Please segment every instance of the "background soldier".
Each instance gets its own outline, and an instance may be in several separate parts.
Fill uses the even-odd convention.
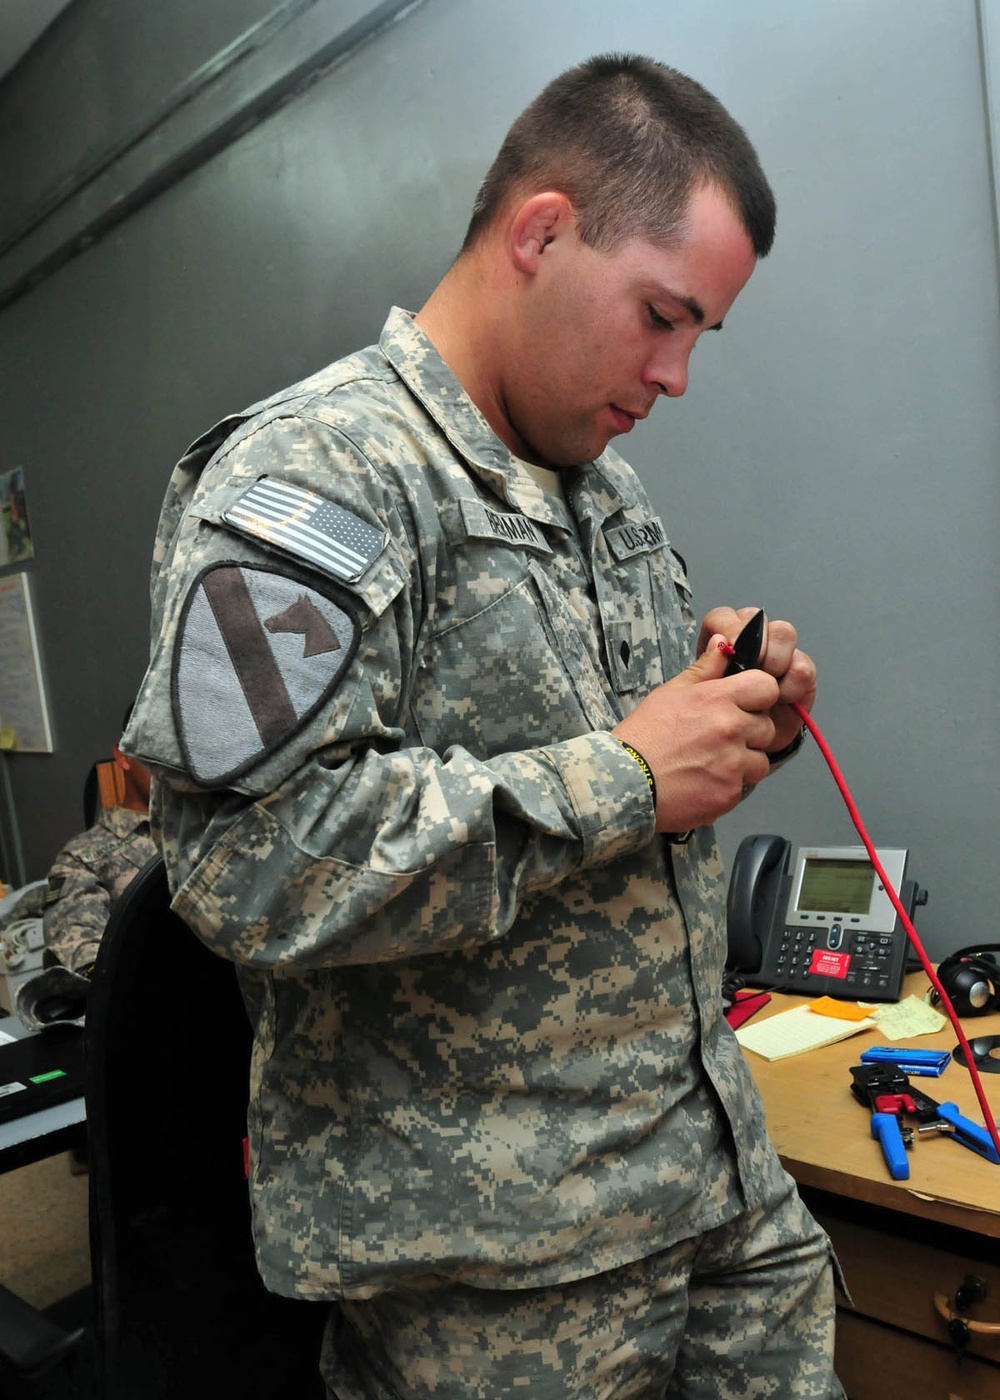
[[[45,947],[42,972],[21,985],[16,998],[16,1012],[32,1029],[57,1020],[80,1020],[85,1013],[90,980],[100,943],[114,904],[136,875],[158,851],[150,832],[149,809],[150,773],[139,760],[126,757],[115,744],[112,759],[118,774],[114,806],[99,806],[92,826],[71,839],[56,855],[43,886],[32,898],[31,908],[41,918]]]

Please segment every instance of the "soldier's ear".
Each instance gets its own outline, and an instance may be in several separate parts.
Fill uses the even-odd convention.
[[[530,196],[516,209],[509,225],[510,253],[513,264],[521,272],[530,274],[537,272],[540,260],[564,238],[575,234],[575,215],[572,203],[566,195],[559,191],[544,191]]]

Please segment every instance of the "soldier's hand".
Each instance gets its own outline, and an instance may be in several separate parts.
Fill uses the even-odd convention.
[[[758,666],[778,681],[779,689],[778,703],[770,715],[776,726],[774,740],[768,747],[772,753],[784,749],[795,739],[801,727],[801,720],[792,708],[793,702],[801,704],[807,712],[811,711],[816,697],[817,678],[815,665],[811,657],[799,649],[796,629],[789,621],[766,619]],[[719,607],[711,610],[703,620],[698,649],[700,656],[716,635],[722,634],[732,643],[757,610],[753,607],[735,609]]]
[[[725,678],[727,658],[718,647],[727,638],[715,633],[696,660],[687,669],[646,696],[612,732],[620,740],[632,745],[650,765],[656,785],[656,830],[675,832],[709,824],[738,804],[746,786],[758,784],[770,771],[766,750],[774,744],[776,726],[768,713],[779,699],[778,680],[760,669]]]

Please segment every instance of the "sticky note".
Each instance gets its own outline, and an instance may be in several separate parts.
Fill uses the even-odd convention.
[[[809,1003],[811,1012],[841,1020],[854,1021],[863,1020],[871,1014],[870,1010],[858,1005],[837,1000],[827,996],[822,996]]]

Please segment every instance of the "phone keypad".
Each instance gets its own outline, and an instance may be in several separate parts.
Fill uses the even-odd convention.
[[[898,935],[845,930],[836,922],[832,927],[819,929],[786,928],[774,953],[772,967],[764,969],[776,985],[788,989],[853,998],[867,996],[893,1000],[899,996],[903,971]],[[834,949],[843,973],[835,977],[813,970],[815,953]]]

